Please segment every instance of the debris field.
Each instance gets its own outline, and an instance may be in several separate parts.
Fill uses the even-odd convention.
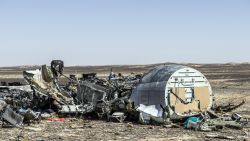
[[[20,76],[18,79],[1,77],[0,96],[0,115],[2,127],[0,130],[0,140],[117,140],[247,140],[250,135],[249,128],[249,86],[248,76],[249,64],[226,64],[221,66],[213,64],[208,65],[188,64],[183,65],[175,64],[164,64],[144,66],[130,66],[124,67],[122,72],[121,66],[110,66],[110,71],[97,72],[101,69],[85,71],[78,73],[73,73],[73,68],[64,68],[64,62],[60,60],[53,60],[50,67],[43,65],[39,67],[21,69],[23,80]],[[222,71],[219,76],[217,71]]]

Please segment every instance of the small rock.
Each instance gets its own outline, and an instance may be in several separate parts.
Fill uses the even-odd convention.
[[[46,141],[44,139],[39,137],[39,138],[36,139],[36,141]]]
[[[128,122],[127,127],[132,128],[133,126],[133,124],[132,123],[129,123]]]
[[[242,141],[250,141],[250,138],[246,138]]]
[[[116,132],[115,135],[122,135],[120,133]]]
[[[154,127],[153,126],[149,126],[148,129],[154,129]]]
[[[85,128],[95,128],[97,126],[85,124],[82,126]]]
[[[70,122],[74,122],[79,120],[76,118],[72,118],[71,117]]]
[[[167,128],[172,128],[172,125],[165,125],[162,127]]]
[[[41,128],[31,127],[26,127],[26,131],[27,130],[34,132],[41,132],[43,130]]]

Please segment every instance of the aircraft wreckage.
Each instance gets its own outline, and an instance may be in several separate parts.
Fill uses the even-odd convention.
[[[61,116],[66,115],[74,115],[78,116],[91,115],[95,115],[99,118],[105,118],[108,120],[116,120],[122,123],[125,119],[130,121],[139,122],[145,124],[149,124],[153,122],[160,123],[180,122],[185,121],[185,128],[191,128],[203,125],[216,125],[216,123],[223,123],[223,125],[232,124],[225,121],[216,115],[212,110],[216,109],[214,100],[215,99],[209,82],[202,73],[192,68],[180,65],[164,65],[158,66],[150,70],[143,75],[139,74],[132,74],[127,76],[117,75],[111,71],[108,79],[101,79],[97,77],[95,73],[83,74],[81,78],[76,78],[75,74],[68,77],[63,74],[63,69],[64,65],[63,61],[57,60],[53,60],[50,67],[43,65],[40,69],[23,71],[23,75],[28,84],[24,86],[0,86],[0,105],[1,117],[3,121],[18,127],[22,126],[23,122],[30,122],[30,120],[39,120],[42,118],[49,118],[51,113],[56,113]],[[240,127],[247,122],[238,114],[232,116],[233,126]],[[65,85],[59,83],[61,77],[65,77],[70,81]],[[235,107],[230,105],[232,109]]]
[[[163,114],[167,114],[164,116],[169,116],[170,119],[178,119],[193,116],[207,111],[211,109],[214,103],[214,96],[210,85],[208,81],[203,74],[196,70],[195,69],[179,65],[165,65],[163,66],[159,66],[151,70],[145,74],[135,88],[132,93],[131,99],[138,108],[140,112],[144,113],[145,117],[150,116],[156,120],[163,121]]]

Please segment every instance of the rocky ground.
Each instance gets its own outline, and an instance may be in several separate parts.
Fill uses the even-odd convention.
[[[224,139],[211,138],[207,137],[214,134],[233,137],[233,140],[247,140],[250,136],[250,128],[245,128],[242,130],[226,129],[210,132],[203,132],[190,130],[186,130],[182,128],[169,128],[162,126],[142,125],[135,123],[131,123],[127,122],[123,123],[108,122],[100,120],[78,119],[71,117],[64,120],[66,121],[51,121],[43,120],[38,124],[31,124],[30,126],[26,126],[22,129],[8,127],[0,128],[0,140],[15,140],[20,136],[20,140],[53,140],[57,141],[62,140],[68,141],[73,140],[94,140],[92,141],[101,140],[129,140],[152,141],[157,140],[161,141],[196,140],[215,140],[223,140]],[[185,64],[194,67],[204,73],[210,81],[216,96],[216,103],[223,103],[232,102],[237,103],[244,99],[246,100],[246,104],[234,111],[250,119],[250,64],[212,64],[208,65],[190,64]],[[110,68],[113,67],[115,72],[122,72],[127,74],[130,72],[143,72],[153,67],[155,65],[148,65],[144,66],[111,66],[89,67],[69,67],[65,69],[65,74],[79,74],[89,72],[95,72],[104,77],[108,74]],[[22,78],[22,71],[30,68],[24,67],[20,67],[18,68],[4,68],[0,69],[0,81],[14,81],[18,80],[24,82]]]
[[[177,141],[190,140],[194,141],[215,140],[219,139],[211,139],[205,136],[213,134],[218,134],[235,137],[234,141],[235,140],[242,140],[247,138],[245,133],[243,131],[226,129],[220,131],[212,132],[203,132],[187,130],[180,128],[167,128],[160,126],[141,125],[129,123],[115,123],[103,121],[66,119],[67,120],[63,122],[59,121],[55,122],[47,121],[43,121],[39,124],[33,124],[24,128],[24,130],[15,128],[2,128],[0,132],[0,140],[16,140],[18,137],[18,135],[23,135],[20,139],[25,140],[53,140],[57,141],[62,140],[69,141],[84,140],[88,141],[111,140],[119,140],[138,141],[136,140],[145,141]]]

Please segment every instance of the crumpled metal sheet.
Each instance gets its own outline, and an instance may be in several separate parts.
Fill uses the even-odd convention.
[[[24,117],[19,114],[18,115],[15,111],[14,112],[12,108],[9,107],[11,106],[7,106],[5,110],[2,115],[2,118],[7,121],[13,125],[17,127],[21,127],[23,125],[23,121]]]
[[[59,112],[59,113],[64,114],[77,114],[75,113],[84,114],[89,113],[93,111],[94,109],[93,105],[91,104],[87,104],[83,105],[62,105],[62,108]]]
[[[145,106],[147,105],[140,104],[140,107],[137,108],[138,111],[141,112],[148,114],[155,117],[162,117],[163,113],[163,112],[162,108],[158,106],[158,107],[155,105]]]

